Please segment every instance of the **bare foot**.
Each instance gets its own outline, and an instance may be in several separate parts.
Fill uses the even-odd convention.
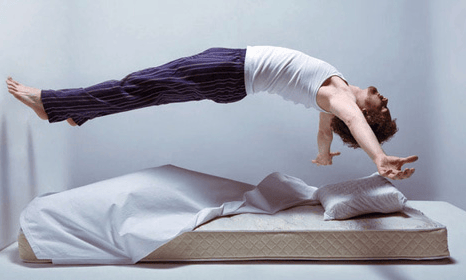
[[[69,125],[73,126],[77,126],[77,125],[73,120],[72,118],[68,118],[67,121]]]
[[[8,91],[16,98],[29,107],[34,110],[35,113],[42,119],[47,120],[48,118],[43,106],[41,99],[41,90],[23,85],[15,81],[9,76],[6,82],[8,87]]]
[[[6,81],[8,87],[8,91],[16,98],[26,105],[33,109],[36,114],[42,119],[47,120],[48,118],[43,106],[41,99],[41,90],[23,85],[17,82],[10,77]],[[70,118],[66,121],[72,126],[77,126],[77,124]]]

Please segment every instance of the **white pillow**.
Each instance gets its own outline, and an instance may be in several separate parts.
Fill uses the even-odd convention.
[[[345,219],[364,214],[373,213],[388,213],[401,211],[408,199],[386,179],[375,172],[373,175],[358,179],[324,186],[319,188],[314,195],[321,203],[325,210],[324,216],[324,220]]]

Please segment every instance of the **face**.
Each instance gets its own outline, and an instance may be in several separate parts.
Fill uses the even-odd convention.
[[[364,109],[374,111],[380,112],[383,114],[389,114],[389,111],[387,107],[388,101],[388,99],[386,98],[378,92],[377,88],[371,86],[364,90],[363,89],[364,105]]]

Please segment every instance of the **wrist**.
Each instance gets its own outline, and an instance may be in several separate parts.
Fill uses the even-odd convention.
[[[324,153],[319,152],[317,156],[318,159],[325,160],[329,158],[330,158],[330,154]]]
[[[329,157],[330,155],[330,151],[319,151],[318,154],[318,156],[325,157]]]
[[[378,154],[374,155],[372,159],[375,164],[378,165],[386,158],[386,155],[383,153]]]

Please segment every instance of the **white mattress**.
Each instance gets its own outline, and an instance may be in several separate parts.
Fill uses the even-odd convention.
[[[446,228],[409,206],[403,212],[391,214],[373,214],[342,221],[323,221],[323,206],[314,206],[299,206],[279,212],[273,215],[261,214],[243,214],[219,218],[200,226],[193,231],[184,233],[160,247],[142,260],[143,262],[188,261],[275,260],[369,260],[392,259],[432,259],[448,257],[449,253]],[[36,259],[25,238],[20,234],[19,243],[20,255],[23,260],[33,262],[41,261]]]
[[[257,259],[301,259],[305,260],[314,259],[322,260],[377,259],[428,259],[448,257],[447,231],[444,226],[430,219],[418,211],[408,207],[403,213],[383,215],[379,214],[368,215],[344,221],[323,221],[323,215],[324,209],[319,205],[315,206],[301,206],[279,212],[274,215],[252,214],[244,214],[217,219],[198,228],[192,232],[185,233],[161,247],[145,258],[144,261],[246,260]]]

